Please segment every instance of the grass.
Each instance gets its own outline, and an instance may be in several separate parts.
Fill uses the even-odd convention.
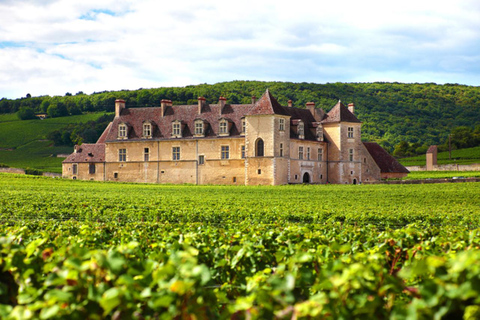
[[[61,173],[61,164],[64,159],[55,157],[58,154],[74,152],[72,147],[54,147],[52,141],[45,140],[48,133],[61,128],[72,123],[82,123],[97,119],[104,114],[103,112],[65,117],[53,118],[42,120],[26,120],[22,121],[17,118],[16,114],[4,114],[0,115],[0,162],[14,168],[35,168],[43,171]]]
[[[432,179],[442,179],[447,178],[462,177],[466,178],[471,177],[480,177],[480,171],[411,171],[405,179],[406,180]]]
[[[449,159],[449,152],[439,152],[437,156],[437,162],[439,165],[446,164],[469,164],[480,163],[480,146],[478,147],[456,150],[452,150],[452,159]],[[411,157],[407,158],[399,159],[399,162],[405,166],[425,166],[426,162],[426,155],[421,155],[419,156]]]

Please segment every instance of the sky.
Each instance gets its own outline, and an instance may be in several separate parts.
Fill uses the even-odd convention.
[[[480,0],[406,0],[398,1],[362,0],[309,1],[255,0],[230,1],[200,0],[0,0],[0,96],[11,99],[24,97],[29,93],[33,96],[74,94],[80,91],[89,94],[96,91],[181,86],[237,80],[283,81],[324,83],[331,82],[372,82],[379,81],[411,83],[415,82],[454,83],[480,86]]]

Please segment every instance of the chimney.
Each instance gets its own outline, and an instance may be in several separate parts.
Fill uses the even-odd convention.
[[[292,100],[288,100],[288,107],[292,107],[293,105],[293,101]]]
[[[256,96],[252,96],[251,98],[252,104],[253,106],[256,102]]]
[[[165,99],[162,99],[161,102],[161,117],[164,117],[167,105],[168,105],[169,100]]]
[[[355,110],[354,103],[349,103],[348,105],[348,109],[353,115],[354,113],[354,108]]]
[[[315,103],[313,102],[307,102],[306,105],[307,108],[314,117],[315,115]]]
[[[120,115],[121,114],[121,110],[125,109],[125,101],[121,99],[117,99],[115,102],[115,118],[118,118]]]
[[[224,97],[220,97],[219,99],[220,111],[220,115],[221,115],[226,103],[226,100],[228,100]]]
[[[205,104],[206,100],[205,98],[200,96],[199,98],[198,96],[198,114],[201,114],[202,112],[202,110]]]

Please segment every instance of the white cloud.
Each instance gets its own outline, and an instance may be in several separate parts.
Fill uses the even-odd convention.
[[[480,27],[480,5],[474,0],[447,1],[441,0],[407,0],[394,4],[379,0],[354,1],[340,0],[333,2],[299,0],[286,6],[274,0],[233,2],[213,0],[199,1],[191,0],[172,2],[121,0],[54,0],[50,1],[0,1],[1,19],[0,26],[0,49],[0,96],[15,98],[30,93],[34,95],[82,91],[87,92],[168,85],[183,85],[239,79],[325,82],[338,81],[361,81],[456,82],[479,85],[479,70],[471,65],[478,62]]]

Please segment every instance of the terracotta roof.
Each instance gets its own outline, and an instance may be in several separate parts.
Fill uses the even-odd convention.
[[[179,120],[184,126],[182,134],[182,138],[194,138],[194,127],[195,120],[203,120],[205,123],[205,137],[217,137],[219,128],[219,119],[226,118],[232,122],[232,126],[230,132],[230,136],[239,136],[242,128],[241,120],[253,106],[251,104],[237,105],[225,105],[220,115],[220,104],[210,105],[206,104],[202,109],[202,113],[198,115],[198,105],[185,105],[169,106],[165,108],[163,118],[161,114],[161,108],[157,107],[143,108],[127,108],[122,110],[120,116],[114,119],[112,123],[106,130],[105,141],[117,141],[119,123],[125,123],[128,127],[128,141],[143,139],[143,124],[146,120],[152,124],[152,139],[156,140],[161,139],[171,139],[172,131],[172,122]]]
[[[267,89],[260,99],[256,102],[252,110],[247,115],[270,115],[275,114],[284,115],[288,115],[283,108],[278,102],[270,93],[268,89]]]
[[[301,119],[305,125],[305,140],[316,140],[315,132],[311,132],[310,128],[314,128],[316,120],[309,110],[292,107],[287,107],[281,106],[275,98],[267,90],[261,98],[254,104],[225,104],[220,114],[220,104],[205,104],[202,108],[201,114],[198,114],[198,104],[192,105],[183,105],[169,106],[165,107],[163,118],[160,107],[136,108],[126,108],[121,111],[120,116],[116,118],[109,125],[97,142],[100,143],[118,141],[118,128],[119,124],[123,123],[127,125],[128,141],[143,140],[143,123],[147,121],[151,123],[152,127],[152,140],[172,139],[172,122],[177,121],[181,121],[182,125],[182,139],[197,139],[194,135],[195,125],[195,120],[202,120],[205,124],[205,138],[215,138],[219,136],[219,121],[226,118],[231,124],[230,135],[226,137],[240,137],[242,126],[242,119],[247,115],[269,115],[276,114],[290,116],[292,121]],[[298,138],[291,126],[290,138]]]
[[[401,164],[392,156],[379,145],[373,142],[363,142],[364,145],[380,169],[382,173],[409,173],[409,170],[407,169]]]
[[[99,138],[96,143],[98,144],[99,143],[105,143],[106,138],[107,134],[109,131],[111,127],[112,123],[113,122],[110,122],[107,127]]]
[[[428,154],[429,153],[433,153],[437,152],[437,146],[435,145],[431,145],[433,146],[430,146],[426,153]]]
[[[325,118],[322,122],[323,123],[347,122],[353,122],[360,123],[360,122],[353,113],[350,112],[347,107],[342,104],[340,100],[327,114]]]
[[[68,156],[62,163],[82,163],[80,162],[94,163],[105,162],[105,144],[101,143],[97,143],[95,144],[84,144],[75,146],[76,151]]]

